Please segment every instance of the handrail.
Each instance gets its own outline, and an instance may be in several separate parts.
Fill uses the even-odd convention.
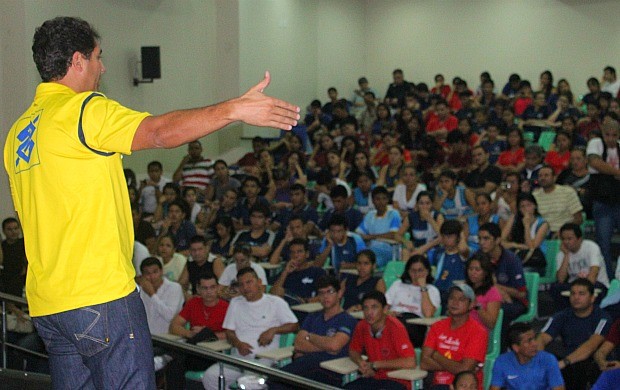
[[[224,363],[235,365],[233,366],[244,368],[260,374],[264,374],[268,376],[296,386],[297,387],[308,389],[315,389],[338,390],[339,388],[322,383],[266,366],[260,363],[242,359],[219,352],[209,350],[205,348],[189,344],[173,341],[156,335],[152,335],[153,341],[166,347],[200,356],[217,360],[220,366]]]
[[[315,381],[266,366],[257,362],[242,359],[189,344],[176,342],[156,335],[152,335],[152,340],[157,344],[162,345],[170,349],[177,350],[202,357],[210,358],[219,362],[221,368],[223,363],[225,363],[250,370],[257,373],[266,375],[272,378],[294,385],[299,388],[312,389],[338,390],[339,388]],[[20,297],[9,294],[0,293],[0,299],[2,302],[2,342],[3,358],[2,367],[6,370],[7,356],[6,349],[7,345],[25,352],[42,357],[48,357],[39,353],[25,349],[15,345],[11,344],[6,341],[6,302],[27,306],[27,301]]]
[[[6,304],[7,302],[14,303],[20,305],[27,305],[27,301],[21,297],[9,294],[4,293],[0,293],[0,300],[2,300],[1,309],[1,314],[2,328],[1,332],[2,350],[2,368],[7,369],[7,345],[21,349],[23,349],[15,345],[7,343],[7,331]],[[33,354],[38,355],[36,352],[27,350],[26,351]]]

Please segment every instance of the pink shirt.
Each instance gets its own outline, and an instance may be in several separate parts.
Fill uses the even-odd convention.
[[[500,302],[501,304],[502,299],[501,295],[496,287],[492,286],[484,295],[476,295],[476,304],[481,306],[485,310],[489,302]],[[483,322],[482,322],[478,313],[475,309],[470,312],[470,317],[475,320],[479,323],[486,327]]]

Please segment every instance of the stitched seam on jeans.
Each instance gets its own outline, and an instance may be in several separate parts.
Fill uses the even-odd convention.
[[[84,338],[97,342],[101,344],[106,345],[104,341],[100,339],[93,337],[87,334],[92,330],[92,328],[96,325],[100,318],[100,312],[88,307],[79,309],[95,314],[96,316],[92,323],[81,333],[75,333],[74,335],[78,341]]]

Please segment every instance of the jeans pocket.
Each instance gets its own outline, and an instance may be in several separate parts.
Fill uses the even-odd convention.
[[[77,323],[73,326],[77,333],[74,333],[75,341],[75,346],[80,354],[90,357],[105,349],[109,346],[108,330],[107,306],[102,304],[78,309],[79,315],[74,319]]]

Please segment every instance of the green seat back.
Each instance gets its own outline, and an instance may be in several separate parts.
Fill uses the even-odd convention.
[[[386,265],[383,271],[383,279],[386,285],[386,288],[390,289],[389,288],[393,282],[400,278],[403,272],[405,267],[405,263],[401,261],[389,261]]]
[[[540,277],[538,273],[532,272],[526,272],[525,275],[526,284],[528,292],[529,306],[527,312],[517,318],[512,322],[530,322],[537,317],[538,301],[538,292],[540,281]]]

